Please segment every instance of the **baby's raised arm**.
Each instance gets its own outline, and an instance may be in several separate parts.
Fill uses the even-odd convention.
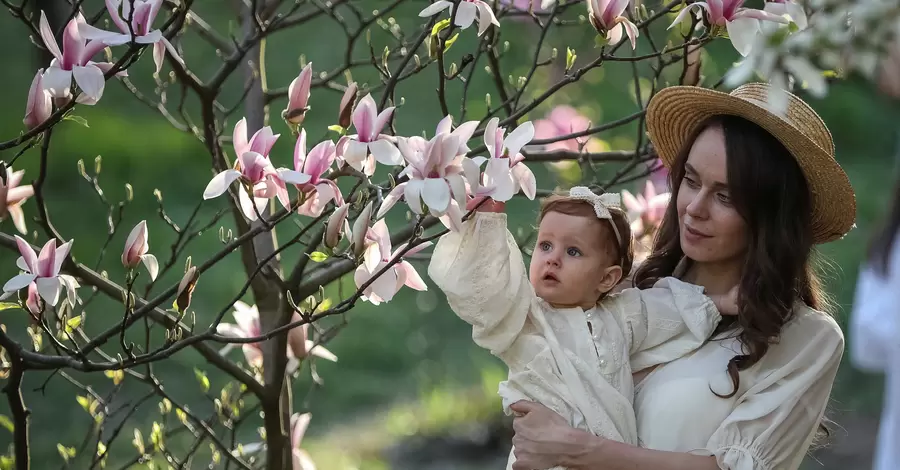
[[[489,212],[482,210],[465,222],[460,233],[451,232],[441,237],[436,246],[428,270],[429,276],[446,295],[449,305],[459,317],[473,326],[473,339],[475,343],[497,355],[507,350],[522,331],[535,296],[519,249],[507,228],[507,215],[501,212]],[[493,206],[493,201],[489,200],[482,205],[481,209],[502,210],[502,206]]]

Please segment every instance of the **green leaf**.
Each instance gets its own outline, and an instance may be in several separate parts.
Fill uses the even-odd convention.
[[[595,47],[599,48],[605,46],[609,44],[609,41],[605,35],[602,35],[598,34],[595,38]]]
[[[435,24],[432,29],[431,36],[436,37],[439,32],[446,28],[450,26],[451,21],[452,20],[448,18],[440,21]]]
[[[70,334],[82,324],[82,316],[78,316],[68,319],[66,322],[66,326],[65,328],[66,332]]]
[[[342,126],[338,125],[332,125],[328,127],[328,130],[332,131],[340,135],[344,135],[345,131],[346,131]]]
[[[64,120],[69,120],[77,123],[87,128],[89,128],[89,126],[87,120],[83,117],[77,115],[71,114],[70,114],[66,116],[65,115]]]
[[[575,61],[577,58],[577,56],[575,52],[572,48],[568,47],[567,46],[566,68],[567,71],[571,69],[574,65]]]
[[[8,417],[4,415],[0,415],[0,426],[1,426],[7,429],[10,433],[14,433],[14,424],[9,417]]]
[[[0,311],[6,310],[9,309],[22,309],[20,305],[16,303],[8,302],[0,302]]]
[[[195,376],[200,383],[203,389],[204,393],[208,392],[210,388],[210,382],[204,371],[194,368]]]
[[[72,447],[66,447],[61,444],[57,444],[58,451],[64,460],[67,462],[72,458],[74,458],[76,454],[76,449]]]
[[[444,52],[446,53],[452,46],[455,43],[459,36],[459,33],[456,33],[456,34],[445,42]]]
[[[324,253],[316,251],[307,256],[314,262],[320,262],[324,261],[328,259],[328,255]]]
[[[86,396],[77,396],[76,399],[77,401],[82,407],[85,411],[90,412],[91,400]]]

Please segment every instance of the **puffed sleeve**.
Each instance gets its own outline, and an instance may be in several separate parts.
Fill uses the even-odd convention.
[[[732,412],[712,435],[704,452],[715,456],[720,469],[733,470],[793,470],[798,468],[812,441],[824,413],[843,352],[844,338],[838,325],[829,317],[804,307],[803,313],[784,329],[778,343],[773,345],[758,364],[741,373],[742,386],[750,387],[741,392]]]
[[[460,233],[451,232],[441,237],[436,246],[428,270],[429,277],[445,294],[449,305],[458,316],[473,326],[473,339],[475,343],[497,355],[503,353],[521,333],[535,295],[527,276],[523,259],[514,239],[507,229],[507,214],[478,212],[465,223]]]
[[[625,338],[630,356],[632,370],[636,371],[674,360],[700,347],[711,335],[721,317],[712,300],[703,294],[703,287],[683,282],[671,276],[660,280],[651,288],[646,289],[628,288],[602,303],[624,326]]]
[[[863,266],[859,274],[852,314],[850,320],[850,354],[853,364],[862,369],[877,372],[884,371],[888,361],[898,356],[900,349],[900,341],[896,340],[900,332],[900,313],[896,310],[900,303],[900,239],[894,245],[888,270],[883,276],[870,265]]]

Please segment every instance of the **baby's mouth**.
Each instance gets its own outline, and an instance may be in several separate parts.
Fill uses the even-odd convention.
[[[543,276],[543,280],[548,281],[559,282],[559,280],[555,275],[551,273],[548,273]]]

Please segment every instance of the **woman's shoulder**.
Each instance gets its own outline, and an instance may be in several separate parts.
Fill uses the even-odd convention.
[[[813,308],[801,302],[796,302],[794,308],[794,315],[784,326],[778,340],[771,348],[783,353],[786,358],[793,356],[804,355],[809,352],[809,348],[813,348],[821,355],[842,355],[844,347],[844,333],[834,317],[825,312]]]

